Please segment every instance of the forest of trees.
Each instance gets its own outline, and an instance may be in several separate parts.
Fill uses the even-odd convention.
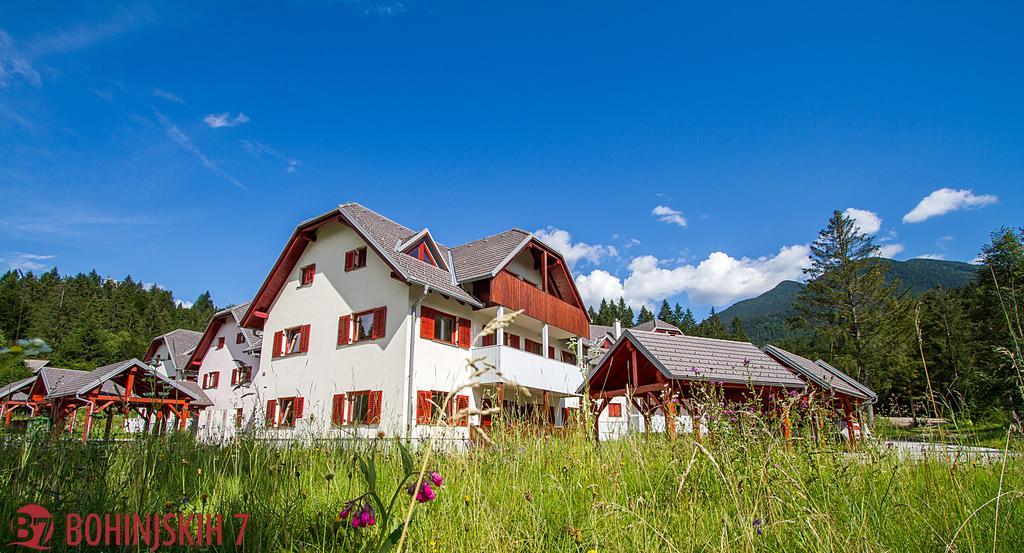
[[[176,303],[172,292],[156,286],[147,286],[128,277],[121,281],[102,277],[94,271],[88,274],[62,275],[55,268],[39,275],[10,270],[0,278],[0,345],[12,344],[22,339],[41,338],[53,349],[48,355],[54,366],[87,370],[128,358],[144,356],[151,338],[177,328],[203,330],[216,309],[208,291],[199,296],[189,308]],[[14,356],[2,356],[0,360],[0,384],[23,376],[22,368]]]
[[[1024,374],[1020,365],[1024,343],[1024,229],[998,229],[982,248],[975,280],[966,287],[955,289],[936,288],[912,297],[887,271],[891,264],[877,257],[878,247],[871,236],[859,233],[852,219],[836,211],[811,248],[813,264],[806,272],[807,284],[798,295],[797,312],[787,323],[787,333],[774,344],[810,358],[828,360],[879,392],[881,412],[921,415],[932,411],[932,397],[939,409],[985,416],[1006,416],[1024,405]],[[686,335],[747,341],[745,329],[738,316],[726,327],[714,309],[699,323],[690,309],[663,300],[656,314],[643,305],[637,314],[622,300],[604,302],[588,311],[594,324],[611,325],[618,319],[627,328],[657,317],[680,328]]]

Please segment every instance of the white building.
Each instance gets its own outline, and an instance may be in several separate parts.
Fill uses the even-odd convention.
[[[247,303],[217,312],[212,318],[189,358],[187,364],[187,373],[200,387],[213,404],[201,412],[199,419],[199,438],[210,441],[217,441],[232,437],[237,430],[251,425],[251,421],[245,418],[247,413],[252,413],[256,395],[252,382],[252,375],[259,362],[258,354],[262,339],[255,331],[238,326],[249,306]]]
[[[177,329],[153,338],[143,360],[150,365],[172,380],[186,380],[187,361],[203,333],[184,329]]]
[[[241,326],[263,332],[261,355],[253,379],[254,403],[243,407],[242,421],[255,420],[282,438],[311,435],[343,437],[384,435],[421,438],[436,431],[462,441],[471,435],[465,425],[438,429],[434,405],[447,390],[468,377],[467,358],[482,358],[532,392],[527,396],[506,391],[498,374],[488,373],[481,389],[463,391],[455,407],[487,407],[502,403],[504,415],[527,415],[560,426],[577,403],[576,389],[583,383],[583,371],[574,364],[590,327],[585,308],[562,256],[527,232],[513,229],[450,249],[435,241],[428,229],[408,229],[358,204],[348,203],[298,225],[241,321]],[[524,310],[509,329],[473,344],[473,336],[494,316],[518,309]],[[466,426],[490,424],[475,415]]]

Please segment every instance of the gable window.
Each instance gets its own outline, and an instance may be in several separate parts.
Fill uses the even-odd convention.
[[[242,344],[245,342],[245,338],[243,333],[239,332],[236,336],[236,344]]]
[[[345,263],[344,270],[347,272],[361,268],[366,266],[367,258],[367,247],[362,247],[348,251],[345,255]]]
[[[409,255],[433,266],[437,266],[437,263],[434,259],[426,242],[422,241],[405,252]]]
[[[300,285],[303,286],[307,286],[312,284],[314,279],[315,271],[315,263],[301,268]]]
[[[216,349],[223,349],[225,345],[225,337],[219,337],[218,340],[217,344]]]
[[[272,343],[273,349],[272,353],[273,357],[277,357],[299,353],[304,353],[308,351],[310,329],[310,325],[304,325],[276,332]]]
[[[611,403],[608,407],[608,416],[612,418],[620,418],[622,415],[622,405],[618,403]]]
[[[365,424],[367,425],[379,423],[381,411],[381,391],[359,391],[347,393],[348,407],[348,418],[349,424]]]

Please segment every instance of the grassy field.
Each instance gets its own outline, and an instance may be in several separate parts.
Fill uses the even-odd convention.
[[[436,452],[425,465],[445,478],[435,500],[416,504],[405,548],[414,551],[1024,551],[1024,462],[1017,456],[995,462],[927,460],[911,462],[869,445],[854,453],[840,446],[796,439],[789,443],[763,432],[720,436],[697,443],[688,436],[641,435],[596,445],[582,432],[543,437],[509,431],[495,433],[493,446],[468,452]],[[405,460],[393,441],[276,446],[259,440],[241,440],[222,448],[198,444],[187,434],[107,444],[7,437],[0,448],[1,520],[8,520],[23,503],[38,502],[62,521],[64,513],[165,512],[250,513],[243,549],[247,551],[374,551],[384,535],[400,525],[411,498],[399,482],[413,461],[419,466],[424,450]],[[386,503],[397,486],[394,514],[388,522],[378,507],[375,526],[357,529],[337,516],[347,502],[368,489],[363,464],[372,465],[377,490]],[[59,524],[53,550],[61,549],[63,540]],[[235,521],[228,518],[226,535],[233,537]]]

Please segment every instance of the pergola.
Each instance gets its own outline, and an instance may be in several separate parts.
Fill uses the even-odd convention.
[[[595,421],[595,440],[599,437],[598,418],[614,398],[625,397],[644,417],[649,429],[651,415],[659,410],[665,415],[667,433],[674,436],[677,401],[693,417],[695,436],[700,437],[700,407],[695,401],[697,387],[710,385],[716,387],[726,401],[744,401],[756,398],[766,402],[772,396],[788,398],[790,391],[803,392],[806,384],[751,343],[674,335],[630,329],[624,332],[590,372],[586,384]],[[783,422],[785,435],[789,436],[788,416]]]
[[[56,429],[66,428],[73,430],[78,409],[87,409],[82,436],[83,441],[88,441],[94,418],[108,409],[119,409],[125,414],[135,410],[145,421],[145,432],[149,432],[152,419],[156,421],[154,432],[163,433],[172,414],[176,417],[178,428],[184,430],[190,417],[211,404],[210,400],[195,383],[172,380],[137,359],[130,359],[88,371],[79,371],[49,367],[42,368],[34,378],[23,380],[19,390],[27,390],[23,399],[13,394],[3,395],[0,389],[0,409],[6,411],[26,404],[35,415],[48,410]],[[109,438],[113,416],[108,416],[105,436]]]
[[[851,446],[855,446],[856,442],[854,427],[854,413],[856,413],[859,425],[863,429],[863,418],[861,406],[873,404],[877,399],[877,394],[862,384],[833,366],[821,360],[814,361],[769,344],[763,349],[766,354],[791,370],[814,390],[818,390],[823,399],[829,403],[837,412],[841,412],[847,425],[848,438]]]

